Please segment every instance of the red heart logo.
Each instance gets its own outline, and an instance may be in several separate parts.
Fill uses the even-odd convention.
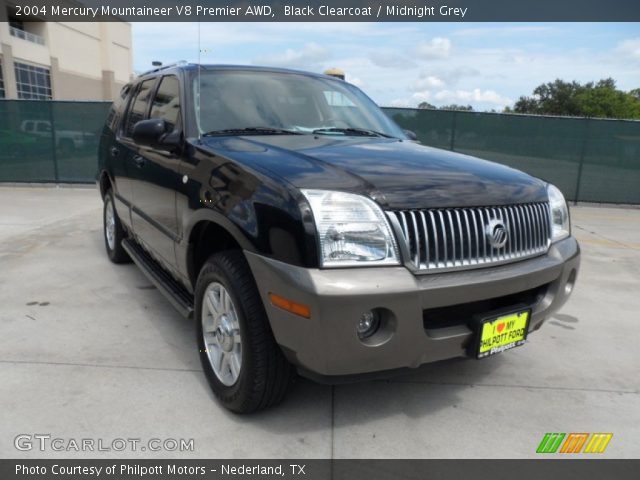
[[[500,333],[504,330],[505,326],[505,322],[498,324],[496,328],[497,328],[497,332]]]

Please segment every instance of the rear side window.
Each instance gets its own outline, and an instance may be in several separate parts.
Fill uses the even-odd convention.
[[[168,126],[170,131],[173,131],[179,123],[180,117],[180,90],[178,78],[174,76],[165,76],[162,80],[153,101],[151,111],[150,118],[155,118],[164,119]]]
[[[152,78],[141,83],[135,97],[132,101],[127,118],[124,133],[125,137],[131,137],[134,125],[139,121],[144,119],[147,111],[148,102],[156,79]]]

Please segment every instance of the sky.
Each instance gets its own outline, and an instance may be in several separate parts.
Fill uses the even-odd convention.
[[[455,103],[473,106],[477,110],[499,110],[512,105],[522,95],[530,95],[537,85],[557,79],[585,82],[612,77],[623,91],[640,87],[640,23],[231,23],[140,23],[133,23],[134,71],[140,72],[150,69],[152,61],[157,60],[167,64],[182,60],[202,63],[276,66],[316,72],[335,67],[345,70],[348,81],[360,87],[381,106],[416,106],[423,101],[439,106]]]

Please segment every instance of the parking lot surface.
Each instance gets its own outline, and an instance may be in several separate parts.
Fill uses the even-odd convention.
[[[525,346],[481,361],[462,359],[424,366],[410,374],[392,379],[331,387],[300,379],[280,406],[257,414],[239,417],[224,410],[211,395],[199,362],[193,325],[180,316],[134,265],[117,266],[107,261],[102,238],[102,205],[96,188],[0,187],[0,456],[4,458],[80,457],[257,458],[532,458],[545,432],[610,432],[614,435],[603,457],[638,458],[640,446],[640,209],[581,206],[572,208],[573,232],[582,245],[583,259],[576,289],[569,303],[532,336]],[[193,439],[194,451],[95,452],[16,450],[13,439],[20,434],[45,434],[64,439],[104,439],[107,445],[115,438]]]

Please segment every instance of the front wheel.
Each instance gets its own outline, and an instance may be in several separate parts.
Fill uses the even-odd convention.
[[[215,395],[227,409],[239,413],[248,413],[272,406],[280,402],[284,397],[293,377],[293,369],[284,357],[275,341],[252,275],[244,256],[241,251],[227,251],[213,255],[204,265],[197,280],[195,302],[196,331],[201,360],[206,377]]]

